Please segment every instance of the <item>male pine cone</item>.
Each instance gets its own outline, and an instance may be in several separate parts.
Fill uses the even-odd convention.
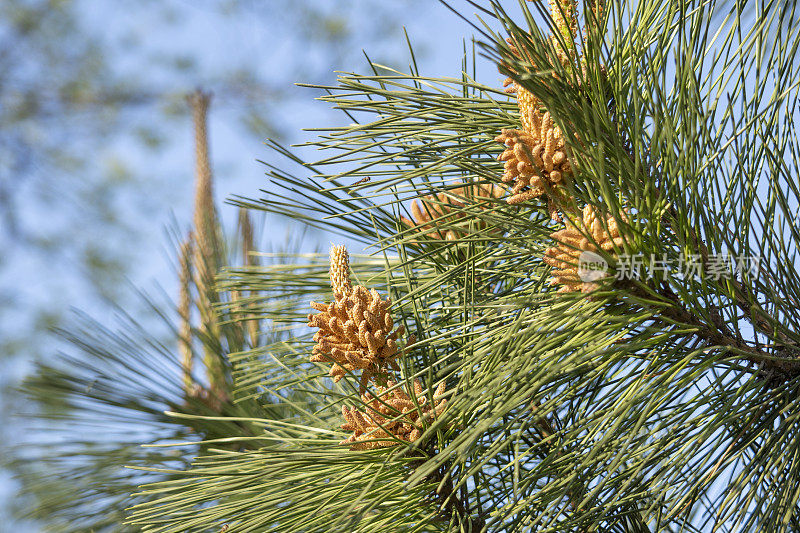
[[[599,283],[580,271],[583,252],[596,252],[600,250],[611,252],[622,247],[624,240],[616,220],[610,215],[600,218],[595,207],[588,205],[583,208],[582,217],[574,223],[568,218],[567,222],[570,226],[550,235],[558,244],[546,250],[543,261],[552,267],[551,285],[561,285],[558,293],[573,292],[591,293],[599,288]],[[621,212],[621,221],[628,222],[627,216]]]
[[[417,228],[422,235],[432,239],[455,240],[467,234],[470,218],[467,212],[463,211],[468,202],[477,203],[484,199],[479,208],[485,209],[487,205],[485,199],[499,199],[505,192],[502,187],[492,184],[472,184],[471,188],[467,185],[449,191],[436,194],[423,196],[411,202],[411,219],[401,216],[401,221],[408,227]],[[486,227],[485,222],[473,219],[472,222],[477,224],[482,229]]]
[[[446,400],[440,398],[445,392],[445,383],[441,382],[433,394],[433,402],[429,401],[419,380],[415,379],[413,385],[413,398],[401,388],[396,388],[396,383],[388,380],[387,387],[377,387],[377,396],[368,392],[362,394],[361,399],[367,407],[363,412],[354,408],[342,407],[342,412],[346,421],[342,429],[355,432],[348,438],[341,445],[350,445],[351,450],[366,450],[394,446],[403,441],[411,443],[419,439],[427,423],[441,415],[446,405]]]
[[[312,362],[332,362],[331,377],[338,382],[346,373],[361,370],[361,391],[365,389],[369,380],[385,373],[386,366],[399,370],[395,359],[401,354],[396,339],[405,332],[402,325],[393,331],[394,325],[389,309],[391,303],[389,299],[382,299],[375,289],[370,291],[361,285],[352,287],[349,277],[349,259],[345,246],[333,246],[330,253],[330,279],[335,302],[327,303],[310,302],[311,307],[321,313],[308,315],[308,326],[320,329],[313,337],[317,344],[313,349]]]
[[[563,185],[564,176],[571,173],[571,166],[567,157],[564,139],[559,129],[554,124],[548,112],[542,116],[532,115],[531,120],[540,125],[535,134],[513,129],[503,129],[500,135],[494,139],[507,147],[497,159],[504,162],[503,182],[512,184],[511,195],[506,202],[512,205],[553,192],[552,188]]]
[[[549,204],[556,204],[559,195],[556,191],[564,186],[567,178],[573,172],[568,156],[564,135],[542,103],[535,95],[509,78],[505,82],[508,93],[516,95],[522,129],[505,129],[494,139],[507,147],[497,159],[504,162],[504,173],[502,179],[504,183],[512,184],[511,195],[506,201],[510,204],[517,204],[535,198],[547,195]],[[511,42],[512,52],[519,56],[519,49]],[[551,216],[557,206],[550,205]]]

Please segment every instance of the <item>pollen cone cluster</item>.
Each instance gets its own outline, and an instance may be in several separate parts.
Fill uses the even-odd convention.
[[[386,387],[377,386],[377,396],[367,392],[360,396],[367,408],[363,411],[343,406],[342,412],[346,422],[341,426],[345,430],[354,432],[349,438],[341,442],[342,445],[350,445],[351,450],[366,450],[394,446],[400,441],[413,442],[420,438],[426,424],[442,414],[447,402],[441,398],[445,389],[445,382],[441,383],[433,393],[433,402],[428,401],[428,397],[419,380],[414,380],[412,397],[400,387],[396,388],[396,383],[389,381]]]
[[[624,241],[616,221],[611,215],[601,217],[593,206],[586,206],[583,211],[582,218],[573,223],[568,221],[571,226],[550,235],[558,244],[547,249],[543,259],[545,263],[553,267],[551,285],[561,285],[558,293],[575,292],[589,293],[599,288],[599,284],[594,280],[589,279],[585,281],[580,276],[579,267],[581,260],[581,253],[602,251],[613,252],[615,247],[620,248]],[[627,217],[622,213],[622,220],[627,222]]]
[[[538,97],[508,77],[504,84],[508,93],[516,95],[522,129],[505,129],[494,139],[507,147],[498,158],[504,165],[503,181],[512,185],[511,194],[506,201],[511,204],[515,204],[546,195],[551,216],[556,220],[559,205],[566,197],[565,186],[573,171],[568,156],[568,151],[564,135]],[[555,59],[565,67],[581,64],[581,74],[578,83],[586,76],[586,69],[582,59],[577,56],[576,41],[578,34],[578,6],[576,0],[550,0],[551,16],[556,33],[548,38],[555,53]],[[509,38],[511,53],[522,59],[524,47]],[[536,63],[532,58],[526,58],[536,71]]]
[[[497,159],[504,162],[503,182],[511,184],[511,196],[506,199],[509,204],[515,204],[550,193],[554,187],[559,187],[564,184],[565,177],[571,173],[571,166],[567,158],[565,142],[560,130],[554,124],[548,112],[542,115],[530,114],[531,123],[539,128],[532,129],[533,134],[525,130],[505,129],[494,139],[507,147]]]
[[[310,302],[311,307],[320,312],[308,316],[308,326],[320,328],[313,338],[317,343],[313,350],[311,362],[333,362],[330,375],[337,382],[349,371],[353,372],[361,370],[361,390],[365,389],[368,381],[376,376],[384,374],[387,366],[398,369],[395,359],[401,354],[396,340],[404,333],[403,325],[395,329],[389,312],[390,300],[381,298],[375,289],[370,291],[362,286],[352,286],[349,279],[349,260],[345,246],[334,246],[330,253],[330,277],[335,300],[329,303]]]
[[[547,195],[549,205],[555,202],[572,171],[567,152],[565,137],[539,99],[509,78],[505,83],[507,92],[516,95],[522,129],[503,129],[494,140],[505,145],[505,149],[497,158],[504,163],[503,182],[511,185],[511,194],[506,201],[513,205],[535,198]],[[551,214],[556,206],[551,205]]]
[[[467,213],[461,211],[471,199],[469,195],[470,189],[466,186],[433,195],[427,195],[411,202],[411,219],[401,216],[401,221],[407,226],[417,228],[425,237],[444,240],[456,240],[466,232],[458,228],[458,222],[467,217]],[[505,192],[502,187],[491,184],[473,184],[471,188],[472,197],[476,202],[482,198],[496,199],[502,197]],[[450,228],[441,228],[442,225],[447,226],[455,226]]]

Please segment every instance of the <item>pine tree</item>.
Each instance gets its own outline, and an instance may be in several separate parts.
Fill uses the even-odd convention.
[[[272,142],[299,170],[269,167],[272,183],[285,193],[234,201],[240,208],[283,215],[342,236],[368,253],[352,255],[339,243],[327,254],[284,254],[271,263],[221,269],[212,292],[209,275],[192,276],[187,258],[182,280],[195,280],[202,326],[176,330],[184,360],[170,349],[133,359],[123,344],[96,355],[137,382],[93,384],[97,371],[87,366],[79,380],[62,372],[31,383],[61,391],[83,413],[123,408],[192,435],[192,443],[176,442],[178,434],[142,436],[139,441],[162,446],[131,451],[129,480],[101,463],[118,448],[91,456],[88,445],[79,455],[130,488],[124,524],[97,523],[96,530],[193,531],[473,531],[732,531],[800,531],[800,432],[797,428],[800,374],[796,244],[800,237],[797,138],[792,127],[798,101],[794,4],[766,2],[747,15],[744,2],[585,2],[551,0],[550,6],[523,2],[513,18],[498,1],[473,4],[480,12],[472,63],[480,50],[508,78],[503,87],[474,80],[467,52],[458,78],[422,76],[413,60],[407,74],[373,63],[369,74],[343,74],[322,99],[347,112],[351,126],[322,130],[313,145],[327,152],[313,163]],[[205,381],[191,377],[189,330],[206,346]],[[182,249],[197,273],[212,271],[198,235]],[[161,381],[189,404],[150,394]],[[134,403],[114,399],[117,390],[143,391]],[[85,493],[85,504],[102,505],[108,493]],[[83,333],[73,338],[90,354],[96,345]],[[61,463],[80,473],[75,455]],[[65,529],[80,530],[78,514]],[[197,220],[211,220],[211,206]],[[158,372],[166,364],[182,371]]]
[[[83,314],[75,318],[72,330],[59,331],[71,348],[55,360],[40,365],[36,373],[27,379],[23,389],[38,409],[28,414],[39,422],[14,455],[11,466],[25,486],[18,505],[21,518],[35,519],[51,531],[126,531],[132,529],[125,525],[126,509],[134,503],[147,500],[147,496],[134,494],[141,483],[171,476],[151,475],[126,468],[186,467],[203,446],[201,439],[234,442],[237,436],[259,434],[247,417],[273,417],[282,407],[235,396],[229,355],[255,348],[270,338],[259,331],[259,319],[250,309],[255,293],[232,292],[216,293],[213,279],[223,261],[255,265],[254,233],[249,214],[241,211],[236,238],[226,242],[213,200],[213,184],[206,119],[212,95],[198,91],[186,97],[192,111],[195,137],[196,185],[194,218],[191,231],[184,238],[176,235],[180,289],[177,305],[143,296],[155,314],[141,321],[120,309],[116,331]],[[142,447],[177,441],[191,443],[184,454],[175,454],[171,449]],[[228,303],[232,311],[217,311],[214,307]],[[175,346],[163,343],[164,336],[175,339]],[[232,312],[242,319],[232,322]]]

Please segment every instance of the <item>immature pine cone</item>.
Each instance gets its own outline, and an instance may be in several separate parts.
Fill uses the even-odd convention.
[[[330,277],[335,301],[329,304],[310,302],[311,307],[321,313],[308,315],[308,326],[319,328],[313,339],[318,343],[313,349],[312,362],[334,362],[329,374],[337,382],[349,371],[362,370],[361,389],[365,389],[367,382],[374,376],[383,374],[387,365],[394,369],[400,369],[394,360],[400,353],[396,339],[405,332],[402,325],[392,332],[394,325],[389,310],[390,300],[381,298],[375,289],[369,291],[363,286],[352,286],[349,277],[349,259],[345,246],[333,246],[330,253]]]
[[[428,238],[447,240],[456,240],[463,232],[455,228],[443,229],[436,229],[436,225],[431,222],[442,217],[445,225],[456,226],[458,221],[465,218],[469,215],[462,211],[456,211],[463,208],[466,202],[470,200],[469,189],[465,186],[445,192],[441,192],[435,195],[427,195],[411,202],[411,208],[412,218],[401,217],[401,222],[410,227],[416,227]],[[482,198],[500,198],[505,192],[502,187],[492,184],[473,184],[472,189],[472,199],[477,202]],[[453,197],[463,198],[463,201]]]
[[[547,249],[543,259],[545,263],[553,267],[551,285],[561,285],[558,293],[577,292],[589,293],[599,288],[599,284],[592,280],[583,281],[579,274],[580,257],[583,252],[596,252],[601,249],[607,252],[613,252],[615,246],[620,248],[624,241],[616,221],[611,215],[605,216],[605,228],[594,207],[588,205],[584,208],[582,219],[573,224],[569,221],[572,226],[556,232],[550,235],[559,245]],[[621,218],[624,222],[628,221],[627,216],[621,212]]]
[[[354,408],[343,406],[342,412],[346,422],[342,425],[342,429],[355,432],[349,438],[341,442],[342,445],[350,445],[350,450],[365,450],[395,446],[400,441],[413,442],[420,438],[426,424],[440,415],[446,406],[446,399],[440,399],[445,389],[445,382],[441,383],[434,392],[432,405],[425,393],[419,380],[414,380],[413,391],[416,403],[402,387],[386,392],[396,386],[396,382],[388,381],[387,386],[377,388],[377,397],[367,391],[361,395],[362,400],[367,407],[364,412]]]

